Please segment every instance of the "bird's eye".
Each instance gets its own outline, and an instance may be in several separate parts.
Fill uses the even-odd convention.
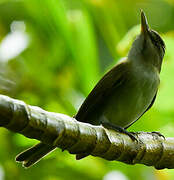
[[[150,37],[154,45],[155,45],[159,50],[161,46],[162,49],[164,54],[165,50],[165,43],[164,42],[158,33],[152,30],[151,30],[149,34],[150,34]]]

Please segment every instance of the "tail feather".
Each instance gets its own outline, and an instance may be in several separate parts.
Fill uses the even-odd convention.
[[[16,161],[21,162],[22,162],[24,167],[29,167],[33,165],[39,161],[39,160],[52,151],[57,147],[47,145],[42,143],[40,143],[26,150],[18,155],[17,154]]]

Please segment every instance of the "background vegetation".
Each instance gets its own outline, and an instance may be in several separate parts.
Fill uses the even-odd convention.
[[[161,74],[161,84],[156,102],[152,109],[130,128],[131,131],[159,131],[166,136],[174,137],[174,102],[173,98],[174,86],[174,25],[173,21],[174,17],[174,1],[170,0],[124,0],[120,1],[112,0],[0,0],[0,93],[23,100],[27,103],[41,107],[49,111],[64,113],[70,115],[74,115],[78,109],[83,100],[103,74],[111,67],[122,57],[126,56],[129,48],[136,34],[140,32],[140,7],[146,12],[150,26],[161,34],[166,44],[166,53]],[[0,179],[14,180],[15,178],[19,180],[29,180],[33,178],[40,180],[64,180],[68,179],[85,180],[117,180],[167,180],[174,179],[174,170],[164,170],[158,171],[151,167],[146,167],[143,165],[130,166],[119,162],[110,162],[99,158],[89,157],[76,162],[74,155],[70,155],[66,152],[62,152],[58,149],[43,160],[31,168],[26,170],[19,164],[14,161],[15,156],[21,151],[37,142],[36,140],[30,140],[20,135],[13,133],[1,128],[0,133]]]

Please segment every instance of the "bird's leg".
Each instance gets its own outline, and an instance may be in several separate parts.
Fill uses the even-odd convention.
[[[102,122],[102,126],[105,128],[115,130],[115,131],[123,133],[127,135],[134,141],[138,141],[136,137],[135,138],[134,133],[130,132],[129,132],[123,128],[109,122]]]

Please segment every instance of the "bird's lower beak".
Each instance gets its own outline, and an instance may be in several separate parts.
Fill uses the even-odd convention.
[[[149,29],[147,19],[144,12],[141,10],[141,33],[145,34],[143,35],[147,34]]]

